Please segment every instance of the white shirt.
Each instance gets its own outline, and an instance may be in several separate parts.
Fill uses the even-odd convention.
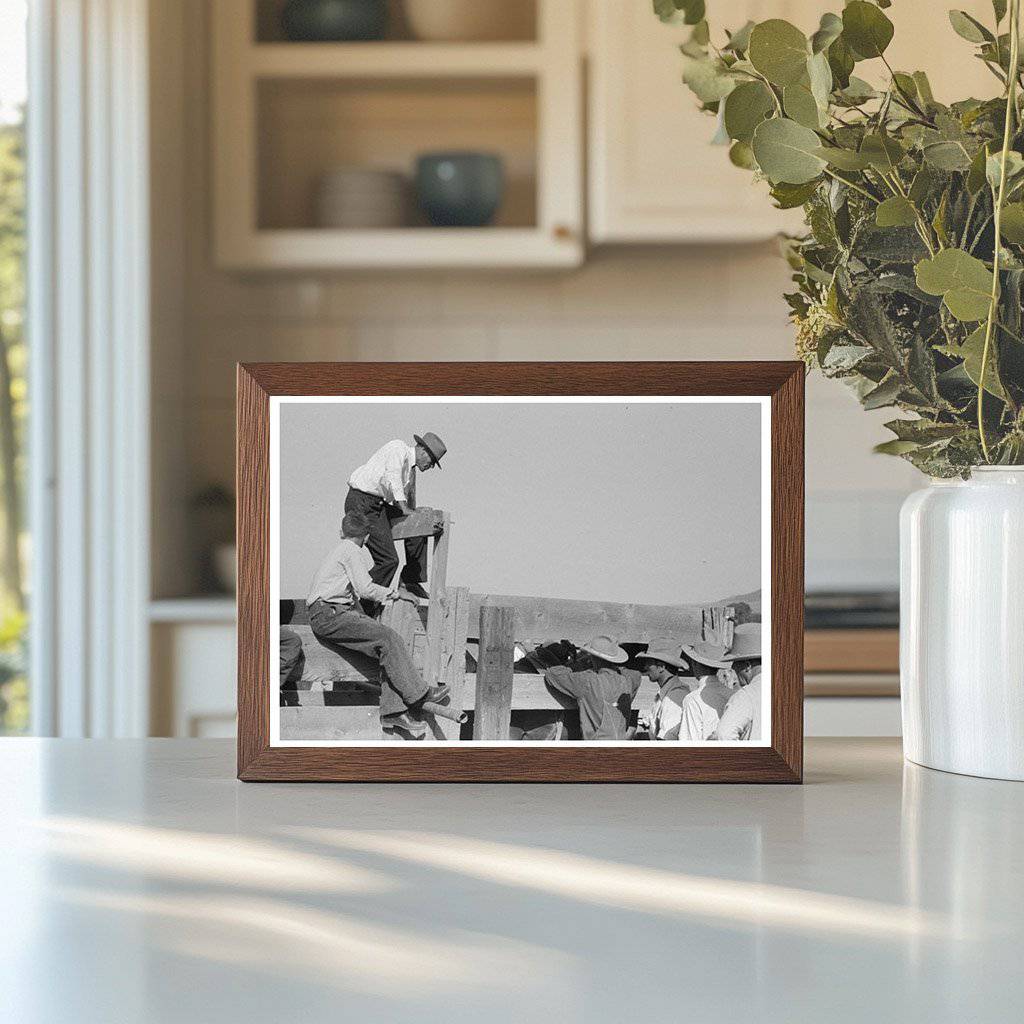
[[[708,677],[704,677],[696,689],[692,690],[684,699],[682,705],[682,719],[679,738],[683,741],[700,741],[709,739],[715,732],[718,727],[719,719],[717,712],[698,697],[706,685]]]
[[[759,740],[761,736],[761,676],[759,673],[749,684],[739,689],[730,699],[723,713],[718,729],[718,739],[723,740]]]
[[[349,487],[381,497],[385,501],[392,504],[410,501],[414,479],[416,453],[414,448],[399,438],[386,444],[374,453],[368,461],[353,472],[348,481]]]
[[[342,608],[353,608],[361,598],[381,602],[389,595],[389,589],[372,582],[368,571],[374,563],[368,550],[345,537],[323,561],[313,578],[307,598],[307,604],[311,605],[318,600],[323,600]]]

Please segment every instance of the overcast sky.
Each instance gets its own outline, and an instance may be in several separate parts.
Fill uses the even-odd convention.
[[[304,597],[317,564],[336,542],[349,474],[385,442],[433,429],[450,449],[441,468],[418,474],[417,503],[448,510],[453,517],[448,582],[478,592],[658,604],[709,602],[760,588],[760,406],[756,404],[622,403],[385,403],[342,403],[289,403],[281,405],[281,597]]]

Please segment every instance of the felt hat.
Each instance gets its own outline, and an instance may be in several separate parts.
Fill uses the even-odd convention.
[[[703,665],[716,668],[725,668],[730,666],[731,662],[726,660],[727,656],[726,650],[722,645],[704,641],[697,641],[692,644],[682,644],[682,654],[689,658],[697,661]]]
[[[415,442],[426,450],[433,460],[433,464],[439,467],[441,458],[447,451],[446,446],[442,440],[433,432],[426,432],[422,437],[418,435],[413,434]]]
[[[758,621],[740,624],[735,627],[732,646],[725,657],[728,662],[761,658],[761,625]]]
[[[654,638],[650,642],[646,651],[637,655],[637,659],[655,660],[679,668],[688,668],[688,662],[681,657],[681,645],[676,641],[670,638]]]
[[[598,635],[580,648],[584,652],[611,663],[620,664],[626,662],[629,656],[612,638],[606,635]]]

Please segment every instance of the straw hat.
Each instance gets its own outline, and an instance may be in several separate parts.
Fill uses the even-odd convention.
[[[716,668],[723,668],[730,667],[731,663],[727,658],[727,652],[722,645],[704,641],[698,641],[693,644],[682,644],[682,652],[686,657],[697,661],[703,665]]]
[[[675,667],[684,669],[689,667],[687,661],[681,657],[681,645],[676,641],[670,638],[656,638],[651,640],[646,651],[637,655],[637,659],[656,660]]]
[[[582,645],[580,649],[584,652],[611,663],[620,664],[626,662],[629,656],[612,638],[606,635],[600,635],[593,638],[588,644]]]
[[[434,465],[440,467],[440,460],[447,450],[443,441],[434,432],[426,432],[422,437],[418,435],[414,434],[414,439],[416,443],[425,449],[431,457]]]
[[[725,656],[728,662],[743,660],[759,659],[762,657],[761,650],[761,624],[757,622],[739,624],[735,627],[732,647]]]

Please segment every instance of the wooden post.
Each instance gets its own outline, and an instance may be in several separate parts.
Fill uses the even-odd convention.
[[[515,612],[514,608],[483,605],[480,610],[480,636],[473,740],[505,740],[509,739],[514,669],[514,644]]]
[[[426,630],[427,644],[423,670],[424,680],[431,686],[439,684],[441,674],[444,622],[447,612],[448,598],[446,580],[448,556],[452,525],[449,513],[444,513],[442,533],[434,538],[429,570],[429,600]]]

